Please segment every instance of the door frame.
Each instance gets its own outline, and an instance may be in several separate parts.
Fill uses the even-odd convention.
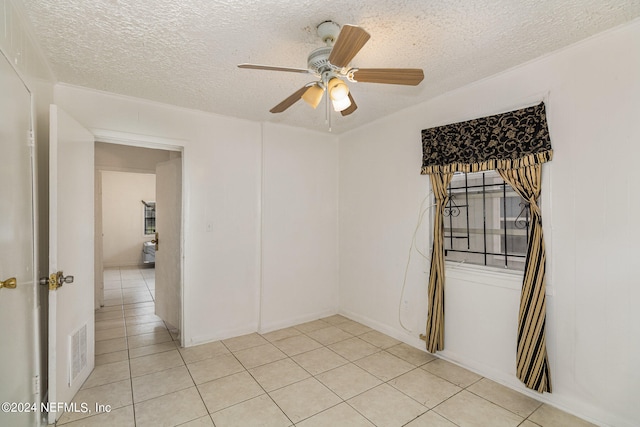
[[[185,271],[184,265],[185,253],[185,248],[187,240],[185,221],[187,212],[186,205],[187,180],[185,179],[188,166],[186,153],[187,153],[188,140],[167,138],[102,129],[88,128],[94,134],[96,143],[97,142],[137,147],[180,152],[182,165],[182,178],[181,182],[182,190],[181,198],[180,241],[180,265],[181,269],[179,286],[181,299],[180,314],[180,345],[184,347],[185,343],[186,330],[184,305],[185,297],[184,281]]]

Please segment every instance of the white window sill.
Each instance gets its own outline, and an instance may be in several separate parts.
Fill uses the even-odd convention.
[[[458,280],[476,283],[480,285],[503,288],[516,291],[520,291],[522,286],[523,272],[519,271],[497,268],[498,267],[483,266],[451,261],[445,261],[445,280],[449,278],[454,280]],[[553,288],[547,287],[545,295],[554,296]]]

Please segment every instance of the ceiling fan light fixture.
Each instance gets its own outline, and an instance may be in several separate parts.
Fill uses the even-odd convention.
[[[321,101],[324,93],[324,89],[318,84],[314,84],[307,89],[301,97],[304,101],[315,109]]]
[[[349,96],[349,89],[344,81],[336,77],[330,79],[327,85],[328,87],[328,92],[329,96],[332,101],[333,107],[336,112],[340,112],[348,108],[351,104]]]
[[[351,106],[351,101],[349,98],[349,86],[343,81],[337,77],[333,77],[327,84],[327,92],[331,101],[334,110],[339,112],[345,110]]]
[[[328,83],[328,91],[330,96],[333,101],[339,101],[345,99],[343,98],[348,98],[349,93],[349,89],[345,82],[338,78],[334,77]]]

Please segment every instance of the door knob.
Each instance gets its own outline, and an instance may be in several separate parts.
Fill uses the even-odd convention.
[[[66,276],[65,277],[61,271],[60,274],[58,281],[59,279],[59,284],[61,287],[63,283],[67,283],[70,284],[74,282],[74,276],[70,275]]]
[[[159,244],[159,234],[157,231],[155,234],[155,239],[151,240],[152,241],[150,242],[155,244],[155,250],[158,250]]]
[[[15,289],[17,285],[17,279],[13,277],[4,281],[0,281],[0,288],[2,288]]]
[[[52,273],[49,277],[43,277],[39,279],[39,284],[44,286],[48,285],[49,290],[55,290],[61,287],[65,283],[69,283],[69,284],[74,282],[74,276],[68,275],[70,276],[64,276],[64,274],[61,270],[56,273]]]

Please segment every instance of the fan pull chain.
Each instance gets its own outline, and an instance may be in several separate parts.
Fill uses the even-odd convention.
[[[325,96],[326,110],[326,118],[325,120],[328,125],[329,132],[331,132],[332,131],[331,126],[331,116],[330,107],[329,96],[328,92],[326,98]]]

